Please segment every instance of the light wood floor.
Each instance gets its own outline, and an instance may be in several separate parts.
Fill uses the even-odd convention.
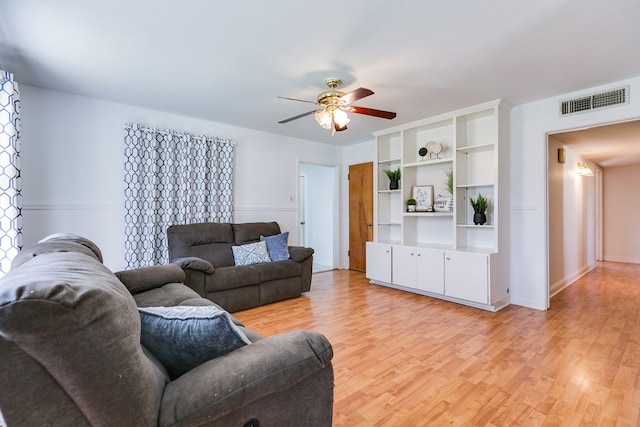
[[[455,426],[560,425],[639,426],[640,395],[640,265],[601,262],[598,267],[552,299],[551,309],[545,312],[515,306],[493,313],[369,284],[362,273],[340,270],[314,274],[311,291],[303,297],[235,313],[248,327],[265,336],[298,329],[309,329],[323,333],[333,345],[335,378],[334,426]]]

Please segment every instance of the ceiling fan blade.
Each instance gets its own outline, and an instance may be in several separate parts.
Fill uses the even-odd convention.
[[[313,111],[306,112],[278,122],[279,123],[281,124],[286,123],[312,114],[317,110],[313,110]]]
[[[339,99],[346,104],[349,104],[353,102],[363,98],[374,94],[374,92],[369,89],[363,88],[362,87],[346,94]]]
[[[344,109],[350,112],[378,117],[388,119],[394,119],[398,115],[394,112],[380,110],[368,108],[355,106],[350,106],[348,107],[344,107]]]
[[[313,101],[304,100],[293,98],[278,96],[276,97],[278,98],[288,100],[303,102],[307,103],[318,104],[317,102]]]

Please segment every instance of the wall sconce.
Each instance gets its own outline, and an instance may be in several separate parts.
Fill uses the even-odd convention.
[[[592,176],[594,175],[592,170],[588,167],[587,163],[582,163],[578,162],[577,164],[578,170],[577,169],[577,174],[581,176]]]
[[[565,153],[565,149],[563,148],[558,148],[557,151],[557,159],[558,163],[564,164],[566,162]]]

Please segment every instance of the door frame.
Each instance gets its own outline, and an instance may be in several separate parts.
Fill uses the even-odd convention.
[[[332,265],[329,267],[338,268],[339,264],[339,252],[340,244],[338,231],[340,227],[339,216],[341,209],[339,194],[339,187],[340,165],[328,163],[307,161],[296,158],[296,193],[299,200],[300,194],[300,178],[302,165],[309,165],[332,169],[333,171],[332,178],[333,176],[332,195],[334,209],[332,213],[333,222],[333,228],[329,234],[332,239]],[[299,228],[301,219],[301,214],[300,201],[298,200],[296,204],[296,222]],[[305,193],[306,198],[313,197],[313,188],[309,188],[309,182],[307,179],[307,187]]]

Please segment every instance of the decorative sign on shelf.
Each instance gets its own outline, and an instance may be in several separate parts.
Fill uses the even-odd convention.
[[[412,186],[412,197],[416,202],[415,210],[418,212],[433,212],[433,185],[423,185],[419,186]]]
[[[453,197],[449,195],[444,195],[440,194],[435,198],[434,205],[434,212],[449,213],[453,212]]]
[[[437,142],[433,141],[428,141],[425,145],[418,150],[418,155],[420,156],[420,160],[425,160],[426,155],[429,155],[429,159],[440,159],[439,155],[443,150],[443,145]]]

